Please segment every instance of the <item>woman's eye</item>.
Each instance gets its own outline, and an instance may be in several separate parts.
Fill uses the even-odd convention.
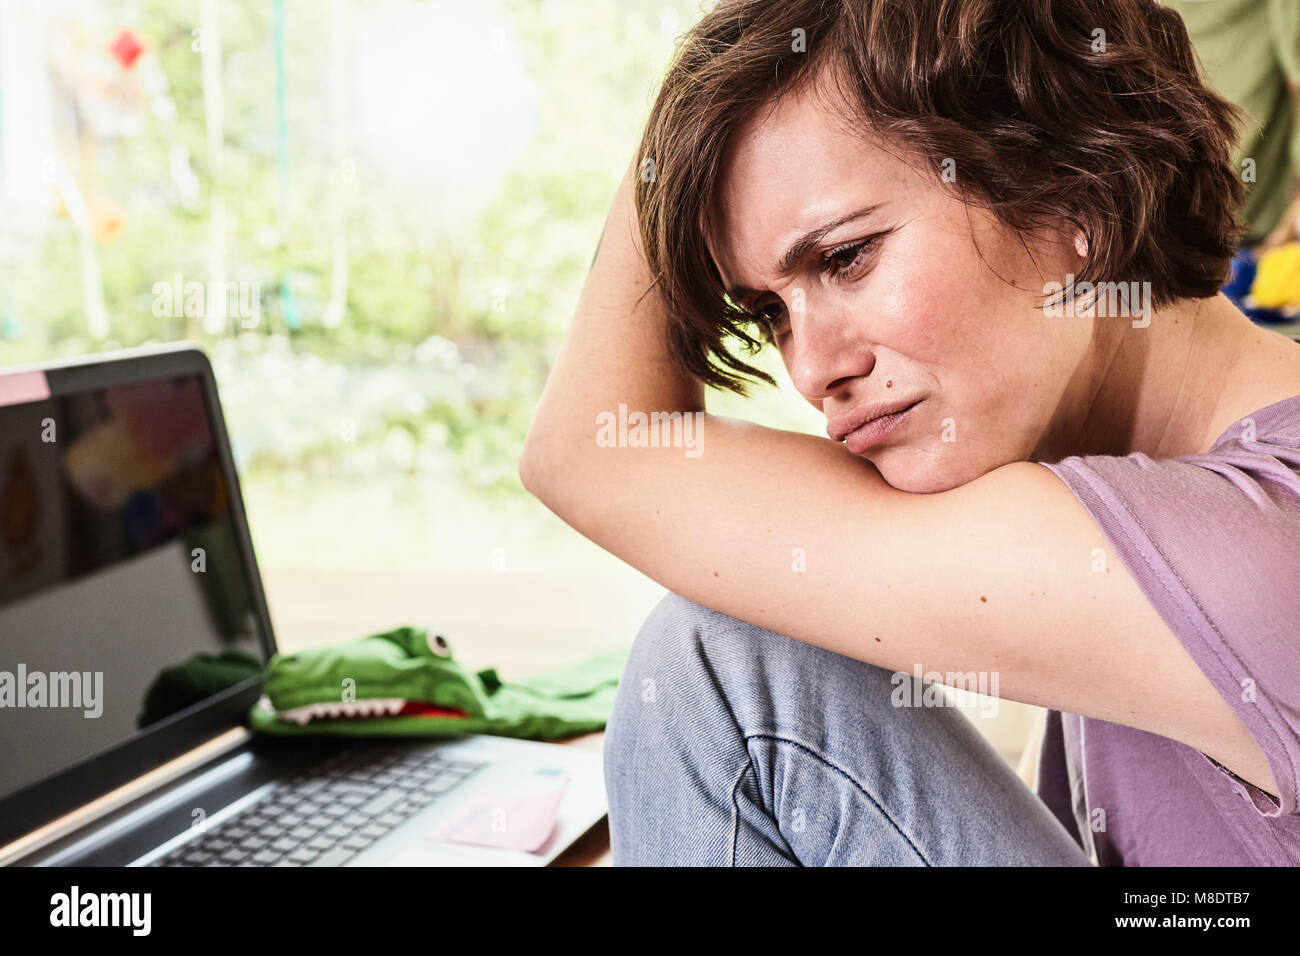
[[[828,251],[824,257],[825,269],[834,276],[840,276],[850,273],[860,265],[876,242],[876,236],[871,238],[846,244]]]
[[[775,338],[785,333],[788,325],[784,306],[780,303],[772,303],[758,310],[756,317],[761,324],[765,327],[770,335]]]

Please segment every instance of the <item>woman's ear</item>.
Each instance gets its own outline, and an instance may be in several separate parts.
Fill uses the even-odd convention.
[[[1079,256],[1083,258],[1087,257],[1089,248],[1087,239],[1082,230],[1076,230],[1074,234],[1074,247]]]

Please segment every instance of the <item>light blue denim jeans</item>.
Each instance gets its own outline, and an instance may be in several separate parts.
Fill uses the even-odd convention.
[[[898,707],[891,705],[891,672],[764,630],[670,594],[657,606],[636,638],[616,699],[605,740],[605,770],[614,865],[1091,865],[1081,847],[960,711],[951,707]]]

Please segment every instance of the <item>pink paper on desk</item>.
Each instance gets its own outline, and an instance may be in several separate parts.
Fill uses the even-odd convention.
[[[568,783],[568,776],[557,770],[543,770],[532,774],[523,781],[511,780],[507,791],[477,795],[429,834],[433,839],[534,853],[539,851],[547,841],[555,827],[559,807]]]

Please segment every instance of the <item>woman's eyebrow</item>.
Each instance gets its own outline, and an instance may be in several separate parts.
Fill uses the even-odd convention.
[[[845,224],[867,216],[880,208],[880,204],[870,204],[835,219],[804,234],[791,244],[774,269],[776,275],[785,275],[792,271],[816,246],[827,234]],[[747,299],[757,294],[756,290],[741,286],[727,289],[727,294],[736,304],[744,305]]]

